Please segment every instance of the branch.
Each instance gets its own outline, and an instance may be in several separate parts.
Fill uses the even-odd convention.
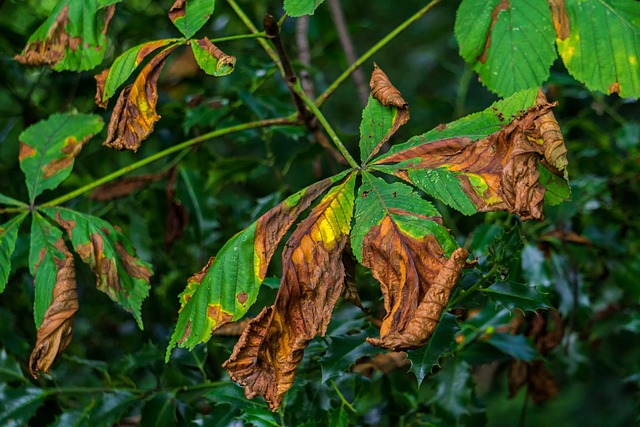
[[[317,99],[315,105],[319,107],[324,104],[324,103],[343,82],[364,63],[406,29],[443,0],[432,0],[431,2],[410,17],[397,27],[360,57],[331,84]]]
[[[349,65],[355,63],[357,59],[352,41],[348,31],[343,11],[340,4],[340,0],[328,0],[328,4],[339,38],[341,44]],[[369,90],[362,70],[359,68],[354,71],[352,77],[356,87],[362,106],[366,106],[369,96]]]

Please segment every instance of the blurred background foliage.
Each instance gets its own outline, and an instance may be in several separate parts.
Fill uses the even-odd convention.
[[[179,349],[165,366],[162,357],[177,316],[178,296],[190,275],[199,270],[224,242],[290,193],[342,168],[300,127],[278,127],[247,131],[207,142],[180,155],[151,164],[135,174],[165,172],[176,166],[175,200],[168,200],[167,179],[155,181],[127,196],[105,201],[82,197],[69,202],[74,209],[100,216],[121,227],[144,259],[155,266],[150,297],[143,305],[144,331],[138,330],[132,318],[95,289],[93,275],[87,266],[77,262],[80,303],[72,344],[50,374],[36,381],[24,375],[36,332],[32,317],[33,283],[28,271],[28,233],[19,237],[8,287],[0,297],[0,424],[41,426],[302,425],[454,425],[487,426],[540,425],[620,426],[640,423],[640,222],[634,213],[640,204],[640,106],[634,100],[592,93],[571,78],[558,60],[545,87],[566,139],[573,201],[545,209],[546,221],[523,223],[508,214],[496,213],[464,217],[442,205],[438,206],[456,237],[480,262],[461,279],[463,289],[490,271],[487,285],[536,287],[544,291],[555,310],[523,314],[513,307],[526,308],[526,301],[495,304],[490,292],[478,292],[454,310],[460,324],[451,353],[419,386],[403,355],[373,355],[381,352],[363,343],[363,336],[372,336],[383,305],[378,287],[363,267],[357,269],[356,280],[367,314],[345,302],[337,307],[327,337],[313,340],[280,412],[272,414],[261,399],[249,401],[220,367],[238,337],[217,336],[191,353]],[[54,198],[146,156],[213,129],[294,113],[288,91],[268,57],[253,39],[220,43],[222,50],[238,58],[236,72],[225,78],[208,78],[186,53],[173,55],[160,78],[158,111],[162,118],[137,154],[111,151],[99,145],[106,131],[83,148],[71,177],[47,197]],[[118,6],[109,33],[109,45],[104,64],[92,72],[74,73],[24,67],[12,60],[34,30],[47,16],[55,0],[0,0],[0,193],[24,200],[26,195],[18,163],[18,134],[28,126],[58,111],[100,112],[108,121],[108,113],[94,107],[94,76],[128,48],[147,40],[179,36],[165,15],[172,1],[127,0]],[[489,106],[497,97],[486,90],[460,57],[452,29],[458,2],[443,2],[373,57],[409,101],[412,119],[392,140],[396,142]],[[420,1],[376,2],[353,0],[342,4],[356,51],[361,54],[424,4]],[[322,5],[309,20],[311,67],[307,67],[318,95],[348,66],[329,9]],[[325,114],[352,152],[356,151],[362,105],[350,79],[322,106]],[[213,19],[198,33],[209,38],[248,33],[226,2],[218,1]],[[258,28],[266,11],[281,16],[281,1],[240,1]],[[275,298],[280,267],[277,255],[251,316]],[[176,203],[186,208],[186,227],[172,242],[166,235],[168,214]],[[284,21],[283,38],[298,70],[295,19]],[[374,66],[371,60],[362,69],[367,76]],[[523,368],[521,361],[540,360]],[[510,392],[520,380],[526,386]]]

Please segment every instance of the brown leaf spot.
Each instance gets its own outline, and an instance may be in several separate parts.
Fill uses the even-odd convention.
[[[486,62],[489,48],[490,48],[492,35],[492,31],[498,19],[499,13],[504,10],[509,10],[511,6],[509,0],[502,0],[493,10],[491,14],[491,23],[487,34],[487,38],[485,44],[482,54],[478,57],[478,61],[483,64]]]
[[[128,86],[121,92],[111,117],[108,127],[108,135],[103,145],[120,150],[126,149],[136,151],[140,146],[142,141],[152,133],[154,125],[160,117],[156,112],[156,106],[158,97],[157,90],[157,80],[169,54],[177,47],[173,46],[164,50],[151,60],[142,70],[133,84]]]
[[[186,0],[176,0],[170,9],[169,13],[168,15],[171,21],[174,22],[179,18],[184,17],[186,14]]]
[[[76,276],[73,256],[67,249],[62,239],[53,245],[64,254],[64,258],[54,260],[57,268],[56,281],[53,291],[53,300],[46,312],[42,323],[37,333],[37,340],[29,361],[29,369],[34,378],[39,378],[39,371],[48,372],[56,357],[66,349],[72,338],[73,332],[73,322],[79,307],[76,283]]]
[[[237,299],[240,304],[245,304],[248,298],[248,294],[245,292],[239,292],[241,293],[237,294]]]
[[[34,147],[28,145],[21,141],[20,146],[19,157],[19,161],[21,161],[25,159],[25,158],[32,157],[36,155],[37,151]]]
[[[216,326],[219,324],[225,324],[231,321],[233,317],[233,315],[221,309],[219,304],[209,304],[207,311],[207,316],[215,322]]]
[[[110,70],[111,69],[107,68],[100,73],[94,76],[96,83],[96,88],[95,103],[100,107],[106,109],[109,100],[104,98],[104,90],[105,84]]]
[[[198,45],[218,60],[218,62],[216,66],[216,70],[219,70],[224,67],[235,67],[236,60],[236,56],[227,55],[217,47],[206,37],[197,41]]]
[[[436,130],[440,132],[441,132],[447,129],[449,127],[445,124],[438,124],[440,125],[436,126]]]
[[[183,335],[177,342],[178,345],[182,344],[189,336],[191,332],[191,321],[188,321],[186,326],[185,331]]]
[[[609,94],[615,93],[618,94],[620,93],[620,86],[618,81],[616,81],[609,86],[608,91]]]
[[[115,246],[116,250],[120,257],[122,264],[122,266],[127,274],[132,277],[144,280],[144,281],[149,282],[149,278],[152,276],[152,272],[133,255],[129,253],[123,244],[118,241]]]
[[[549,0],[549,5],[551,12],[554,26],[558,39],[563,40],[569,37],[570,33],[570,23],[566,9],[565,10],[564,0]]]
[[[44,178],[49,178],[59,172],[72,166],[75,158],[83,148],[85,142],[89,140],[90,136],[81,141],[77,141],[75,137],[71,136],[65,139],[64,145],[61,151],[64,156],[63,158],[53,160],[45,164],[42,169]]]

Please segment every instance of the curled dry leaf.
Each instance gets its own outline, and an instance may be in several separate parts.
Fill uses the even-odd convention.
[[[34,378],[39,378],[39,371],[48,372],[56,357],[66,349],[72,339],[73,331],[73,323],[75,315],[79,308],[75,268],[73,256],[66,247],[63,240],[59,239],[53,246],[65,255],[63,259],[54,259],[57,269],[56,282],[53,292],[53,299],[38,330],[36,344],[30,356],[29,367],[31,373]]]
[[[124,88],[119,97],[111,117],[108,127],[108,135],[103,145],[120,150],[126,149],[136,151],[144,140],[152,133],[154,125],[160,118],[156,111],[156,106],[158,98],[157,87],[157,81],[168,56],[177,46],[170,46],[159,53],[143,68],[133,84]]]
[[[324,335],[332,313],[333,308],[343,289],[344,269],[342,262],[342,251],[347,241],[353,209],[355,176],[351,175],[344,183],[333,188],[301,223],[289,239],[283,252],[283,277],[275,304],[266,308],[250,322],[235,347],[231,356],[224,364],[232,379],[245,387],[245,393],[248,399],[262,394],[273,411],[279,407],[285,393],[293,384],[296,369],[310,340],[316,335]]]
[[[370,81],[371,95],[385,106],[394,106],[401,109],[406,108],[408,104],[402,97],[400,92],[390,81],[388,77],[378,66],[374,64],[374,69]]]
[[[564,173],[567,162],[564,141],[551,110],[555,105],[547,102],[541,91],[534,105],[500,130],[486,137],[474,141],[468,137],[452,137],[415,146],[383,158],[379,163],[402,162],[393,174],[420,187],[419,177],[413,175],[424,171],[453,174],[454,179],[459,180],[462,190],[478,212],[502,210],[517,214],[524,220],[544,218],[542,211],[546,189],[539,181],[540,177],[539,164],[547,168],[550,172],[560,176]]]
[[[203,39],[191,41],[191,45],[194,56],[200,68],[208,74],[216,76],[226,76],[234,70],[236,62],[236,57],[226,54],[216,46],[205,36]]]

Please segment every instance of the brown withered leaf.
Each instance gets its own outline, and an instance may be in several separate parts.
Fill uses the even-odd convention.
[[[446,170],[458,174],[463,190],[479,212],[496,211],[507,211],[519,215],[522,220],[537,219],[541,221],[544,217],[542,212],[546,188],[539,182],[540,175],[538,164],[543,162],[560,175],[564,172],[567,164],[565,144],[556,121],[551,110],[556,104],[549,104],[541,91],[535,105],[498,131],[484,138],[475,141],[467,137],[454,137],[415,146],[383,158],[378,163],[402,162],[412,160],[409,164],[395,172],[396,176],[410,182],[409,170],[427,169],[434,170],[446,166]],[[471,177],[482,180],[483,191],[479,192],[471,181]]]
[[[570,33],[570,23],[566,9],[565,10],[564,0],[549,0],[549,4],[552,16],[554,26],[558,39],[563,40],[569,37]]]
[[[56,282],[53,292],[53,300],[46,312],[44,318],[38,331],[36,344],[30,356],[29,367],[31,373],[34,378],[39,378],[39,371],[48,373],[56,357],[66,349],[72,339],[73,331],[73,323],[75,315],[79,308],[74,260],[72,255],[66,247],[65,242],[61,239],[53,245],[65,255],[65,259],[54,259],[57,269]]]
[[[333,308],[343,289],[344,268],[342,264],[342,251],[347,241],[353,208],[355,176],[350,176],[346,182],[332,189],[297,228],[287,242],[283,254],[283,277],[274,305],[266,308],[255,318],[251,320],[235,347],[231,356],[222,366],[229,372],[231,379],[245,387],[245,395],[249,398],[262,395],[274,411],[279,407],[285,393],[293,384],[296,369],[310,340],[317,334],[324,335],[332,313]]]
[[[89,195],[90,199],[101,201],[106,201],[111,200],[129,195],[135,191],[161,179],[166,176],[166,172],[159,173],[147,174],[121,179],[98,187]]]
[[[355,270],[357,263],[353,255],[350,244],[348,242],[343,252],[342,259],[345,270],[345,285],[341,295],[344,300],[358,307],[365,312],[367,311],[362,305],[361,300],[355,282]]]
[[[94,77],[96,81],[96,86],[95,103],[100,107],[106,109],[108,103],[108,99],[104,99],[104,89],[106,82],[110,69],[106,67],[103,71],[96,75]]]
[[[448,260],[444,255],[442,248],[436,238],[432,234],[419,239],[402,232],[390,217],[386,216],[378,226],[372,227],[371,232],[366,235],[363,242],[363,264],[371,269],[373,276],[380,282],[383,295],[386,314],[381,326],[379,339],[366,338],[370,344],[384,347],[395,351],[417,348],[425,344],[433,333],[464,266],[468,253],[464,248],[457,248]]]
[[[103,145],[119,150],[127,149],[137,151],[143,141],[152,133],[154,125],[160,118],[156,111],[156,106],[158,98],[157,87],[157,81],[168,56],[177,46],[172,46],[163,50],[150,61],[142,70],[132,85],[125,87],[119,97],[111,117],[108,127],[108,135]]]
[[[186,12],[186,0],[176,0],[169,10],[169,17],[172,22],[176,21],[179,18],[181,18],[185,16]]]

